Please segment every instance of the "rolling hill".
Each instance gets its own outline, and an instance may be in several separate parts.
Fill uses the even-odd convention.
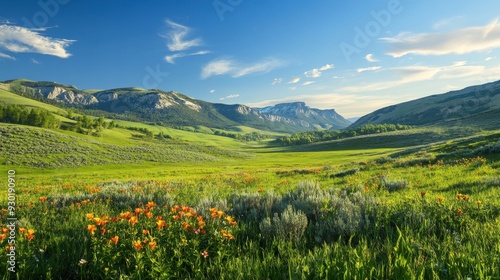
[[[415,125],[437,125],[450,126],[472,125],[487,128],[498,128],[498,121],[500,118],[500,81],[469,87],[463,89],[442,94],[434,95],[386,107],[382,108],[364,116],[351,125],[351,127],[357,127],[369,124],[380,124],[385,123]]]

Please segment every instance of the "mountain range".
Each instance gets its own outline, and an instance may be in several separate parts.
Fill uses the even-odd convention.
[[[148,90],[140,88],[123,88],[103,90],[81,90],[74,86],[61,84],[53,82],[37,82],[26,80],[9,80],[2,82],[10,91],[24,96],[53,104],[92,110],[98,110],[112,114],[116,117],[124,117],[159,123],[172,126],[182,126],[199,125],[217,128],[227,128],[232,126],[243,125],[270,131],[283,132],[296,132],[310,130],[318,128],[329,129],[327,128],[340,129],[352,124],[333,110],[321,110],[308,107],[304,102],[299,102],[280,104],[263,108],[252,108],[246,105],[236,104],[232,105],[213,103],[195,99],[174,91],[167,92],[155,89]]]

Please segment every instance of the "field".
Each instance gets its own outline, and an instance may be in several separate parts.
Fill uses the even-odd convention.
[[[500,245],[500,132],[459,129],[428,128],[369,136],[288,148],[273,146],[270,141],[244,143],[225,137],[147,126],[174,135],[174,139],[162,141],[134,138],[131,131],[119,128],[108,130],[98,138],[67,131],[56,131],[17,125],[1,124],[1,174],[6,194],[9,174],[16,193],[2,196],[0,219],[3,223],[0,243],[7,253],[0,256],[2,279],[10,279],[9,252],[15,252],[16,279],[500,279]],[[8,225],[8,217],[18,217],[17,226],[12,232]],[[8,201],[15,198],[16,208],[8,209]],[[10,235],[15,237],[15,251],[9,245]]]

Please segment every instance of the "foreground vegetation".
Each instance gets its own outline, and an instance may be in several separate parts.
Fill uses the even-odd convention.
[[[190,279],[497,279],[500,274],[500,190],[500,132],[484,132],[473,136],[413,147],[372,150],[348,148],[338,151],[300,152],[292,153],[275,149],[245,149],[253,157],[225,152],[201,150],[201,155],[213,154],[217,161],[207,161],[194,158],[179,162],[165,160],[160,164],[146,159],[152,155],[170,156],[187,148],[177,141],[140,140],[154,150],[142,150],[134,155],[142,160],[142,164],[133,164],[134,158],[113,166],[108,162],[84,164],[79,168],[67,169],[75,163],[62,164],[60,169],[42,169],[22,161],[29,153],[19,150],[7,168],[16,170],[16,214],[19,219],[16,230],[16,279]],[[5,126],[1,136],[19,134],[21,139],[40,139],[38,143],[20,145],[19,149],[39,149],[48,146],[46,151],[31,151],[52,157],[53,162],[61,162],[56,155],[84,154],[85,148],[98,146],[97,140],[79,141],[78,146],[66,144],[75,140],[71,136],[55,135],[43,130]],[[118,160],[129,153],[121,145],[108,145],[98,154],[85,154],[85,158]],[[0,245],[7,248],[7,196],[2,196]],[[0,274],[9,279],[7,255],[1,254]],[[172,151],[163,154],[156,148],[172,146]],[[57,145],[45,145],[59,136]],[[205,147],[188,146],[198,152]],[[83,150],[69,151],[73,146]],[[126,174],[117,180],[115,174]],[[7,149],[17,151],[12,144]],[[13,141],[14,137],[1,137]],[[30,138],[30,133],[40,133]]]

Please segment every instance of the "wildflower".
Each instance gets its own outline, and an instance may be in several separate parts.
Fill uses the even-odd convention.
[[[26,229],[21,227],[19,229],[20,233],[25,233],[26,231]]]
[[[458,201],[459,200],[461,199],[463,195],[459,193],[456,195]]]
[[[178,205],[174,205],[171,209],[172,214],[173,213],[178,211],[179,210],[179,206]]]
[[[94,225],[90,224],[87,226],[87,229],[93,236],[96,229],[97,231],[97,227]]]
[[[43,202],[47,201],[47,197],[41,197],[38,199],[42,202]]]
[[[81,259],[79,262],[80,265],[84,265],[88,263],[88,261],[84,259]]]
[[[116,245],[117,244],[119,240],[119,236],[115,236],[110,239],[111,241],[112,242]]]
[[[263,188],[261,187],[259,187],[258,190],[258,192],[263,192]],[[207,252],[207,254],[208,254],[208,253]]]
[[[174,221],[175,220],[178,220],[180,218],[179,215],[177,215],[173,216]]]
[[[150,209],[156,206],[156,205],[157,204],[152,201],[148,201],[150,202],[146,203],[146,207],[149,209]]]
[[[209,255],[207,251],[203,251],[202,253],[201,251],[201,255],[205,258],[207,258]]]
[[[147,218],[150,218],[148,219],[152,218],[153,214],[151,212],[147,212],[146,214]]]
[[[464,197],[462,197],[464,201],[468,201],[469,198],[465,195],[462,196]]]
[[[140,240],[136,240],[138,241],[134,241],[132,244],[135,249],[135,250],[139,250],[143,248],[143,246]]]
[[[34,232],[36,232],[32,229],[30,229],[26,235],[26,237],[28,240],[28,242],[35,238]]]
[[[475,203],[479,206],[482,204],[482,201],[479,200]]]
[[[94,214],[92,213],[88,213],[87,212],[86,217],[88,220],[92,220],[94,218]]]
[[[2,233],[8,233],[10,230],[7,228],[2,228],[1,232],[2,230]]]
[[[439,203],[442,203],[444,200],[444,198],[440,197],[437,198]]]
[[[131,218],[130,216],[129,223],[130,223],[132,227],[136,224],[138,220],[137,216],[132,216]]]
[[[427,192],[423,191],[420,193],[422,198],[424,198],[426,194],[426,193]]]
[[[155,241],[152,241],[147,244],[150,246],[151,250],[154,250],[157,244]]]
[[[201,230],[202,229],[205,227],[206,223],[202,220],[198,220],[198,226]]]
[[[5,239],[7,236],[6,234],[0,234],[0,241]]]
[[[218,213],[217,214],[218,218],[221,218],[224,214],[224,212],[220,210],[216,212]]]
[[[457,211],[457,212],[459,215],[463,213],[462,209],[459,208]]]
[[[134,212],[135,212],[136,215],[138,215],[143,212],[143,209],[139,208],[135,208]]]
[[[188,225],[190,224],[186,222],[182,222],[182,229],[188,229],[190,225]]]
[[[162,229],[165,225],[167,223],[163,220],[159,220],[156,222],[158,229]]]
[[[149,234],[149,230],[145,229],[144,230],[143,228],[142,233],[145,235]]]
[[[120,213],[120,217],[124,219],[129,219],[131,216],[131,212],[127,211],[127,212]]]

